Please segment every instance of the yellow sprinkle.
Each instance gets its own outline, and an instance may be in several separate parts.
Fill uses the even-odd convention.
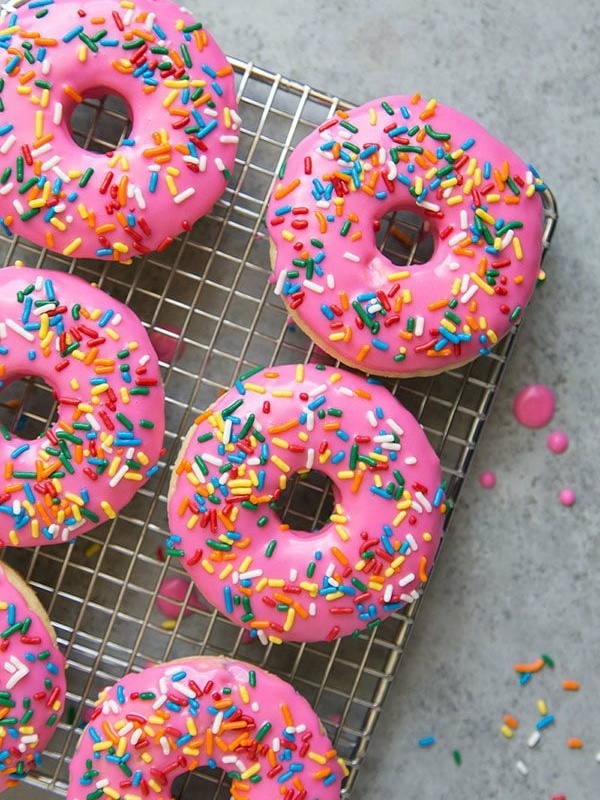
[[[83,241],[81,237],[77,237],[68,245],[62,251],[63,255],[68,256],[72,254],[76,250],[80,247]]]
[[[288,473],[291,469],[289,464],[284,461],[280,457],[276,455],[272,455],[270,459],[272,463],[274,463],[279,469],[285,473]]]
[[[213,574],[215,570],[213,566],[207,559],[203,559],[201,563],[207,573],[208,572],[209,574]]]
[[[494,295],[494,291],[493,287],[486,282],[480,278],[478,274],[473,271],[470,276],[474,283],[476,283],[486,294],[490,295]]]
[[[295,379],[297,383],[303,383],[304,379],[304,365],[299,363],[296,367],[295,374]]]
[[[502,734],[507,738],[509,739],[513,737],[513,731],[507,724],[503,724],[500,729]]]
[[[112,507],[108,501],[104,500],[100,504],[102,509],[106,515],[110,519],[115,519],[117,515],[115,511]]]
[[[541,699],[537,701],[536,706],[538,711],[540,715],[545,716],[548,714],[548,708],[546,702],[542,699]]]
[[[166,630],[172,630],[176,627],[177,621],[173,619],[167,619],[169,620],[165,620],[161,623],[161,627]]]
[[[85,63],[87,59],[87,48],[85,45],[81,45],[78,50],[78,59],[81,63]]]
[[[519,261],[523,259],[523,255],[521,243],[519,237],[514,236],[512,240],[512,244],[514,252],[516,257]]]
[[[476,216],[477,216],[485,222],[490,225],[495,225],[495,218],[483,209],[478,207],[475,212]]]

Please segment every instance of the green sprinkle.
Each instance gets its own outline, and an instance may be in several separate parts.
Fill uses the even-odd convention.
[[[314,574],[316,568],[316,564],[314,561],[310,561],[308,565],[306,573],[308,578],[312,578]]]
[[[83,32],[79,34],[80,40],[93,52],[97,53],[99,50],[98,45]],[[123,44],[124,48],[127,46]]]
[[[212,549],[227,552],[231,551],[232,545],[225,542],[222,542],[218,540],[210,539],[206,539],[206,545]]]
[[[284,177],[287,164],[287,161],[283,161],[278,171],[278,177],[281,181]]]
[[[265,551],[266,558],[270,558],[273,554],[277,545],[277,541],[274,539],[269,542]]]
[[[506,182],[513,193],[513,194],[517,196],[520,195],[520,190],[519,188],[512,178],[509,176],[506,181]]]
[[[256,679],[256,674],[254,670],[250,670],[249,673],[249,683],[252,688],[255,688],[257,684]]]
[[[152,429],[155,427],[155,423],[149,420],[143,419],[141,419],[139,424],[141,428],[148,429]]]
[[[186,67],[191,68],[193,64],[189,51],[186,45],[182,42],[180,49],[184,63],[185,63]]]
[[[82,188],[86,186],[93,175],[94,171],[92,167],[88,167],[85,171],[81,178],[78,185]]]
[[[339,125],[352,133],[358,133],[358,127],[357,127],[351,123],[346,120],[341,120]]]
[[[457,766],[460,766],[462,762],[462,758],[460,752],[457,750],[453,750],[452,754],[455,762]]]
[[[202,29],[203,25],[201,22],[196,22],[189,25],[183,27],[182,30],[185,33],[190,33],[194,31]]]
[[[520,306],[516,306],[509,318],[511,322],[515,322],[520,316],[522,311],[522,307]]]
[[[394,114],[393,108],[385,101],[384,100],[381,104],[385,112],[390,116]]]
[[[554,661],[550,656],[546,654],[542,654],[541,657],[545,664],[550,667],[552,668],[556,665]]]
[[[156,696],[154,692],[141,692],[139,696],[141,700],[153,700],[157,697]]]
[[[224,419],[229,416],[237,410],[243,403],[245,401],[241,398],[232,403],[221,411],[221,415]]]
[[[453,322],[457,325],[461,323],[461,318],[455,314],[447,311],[444,315],[445,318]]]
[[[117,412],[116,415],[117,420],[130,432],[134,430],[134,425],[132,421],[121,412]]]
[[[255,737],[255,741],[260,742],[268,732],[271,729],[272,725],[270,722],[265,722],[262,726],[257,733]]]
[[[143,46],[145,43],[143,39],[139,38],[130,42],[126,42],[122,45],[123,49],[128,50],[133,50]]]
[[[209,470],[207,466],[203,460],[200,455],[195,455],[194,458],[195,462],[204,476],[206,476],[209,474]]]
[[[340,231],[340,236],[345,237],[349,231],[351,226],[351,222],[347,219],[342,226],[341,230]],[[35,179],[34,182],[36,182]]]
[[[433,129],[431,125],[425,123],[425,132],[432,138],[438,140],[448,140],[452,137],[450,133],[446,133],[438,132]]]
[[[363,583],[357,578],[353,577],[351,580],[351,583],[362,592],[363,592],[367,591],[368,587],[367,585]]]
[[[257,525],[262,528],[266,526],[268,522],[268,517],[263,515],[257,521]]]

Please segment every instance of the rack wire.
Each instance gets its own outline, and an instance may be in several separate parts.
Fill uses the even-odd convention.
[[[49,612],[68,662],[67,710],[32,782],[61,797],[68,783],[68,764],[87,714],[100,689],[147,664],[191,655],[224,653],[254,663],[286,678],[310,701],[349,768],[343,796],[349,797],[384,701],[393,680],[421,600],[369,632],[328,643],[262,646],[218,613],[193,600],[191,584],[174,620],[166,620],[157,607],[164,578],[185,575],[177,564],[163,558],[162,550],[168,530],[166,509],[169,468],[193,419],[243,372],[253,367],[309,360],[331,361],[290,324],[285,309],[270,285],[268,237],[263,222],[269,192],[290,149],[325,118],[351,105],[335,97],[233,58],[242,124],[236,167],[227,191],[209,214],[163,253],[136,260],[132,266],[67,259],[44,251],[21,239],[0,237],[0,257],[5,265],[21,260],[28,265],[77,273],[127,304],[138,314],[167,359],[160,362],[166,389],[165,455],[159,471],[115,520],[69,544],[27,550],[9,549],[2,556],[26,577]],[[391,390],[419,420],[442,461],[451,506],[455,504],[515,340],[517,326],[488,357],[438,376],[387,383]],[[49,389],[33,378],[13,384],[0,397],[0,418],[10,429],[30,438],[42,432],[55,412]],[[83,146],[106,152],[127,129],[127,116],[109,100],[89,102],[87,112],[72,122],[74,137]],[[381,225],[380,248],[398,264],[427,260],[429,243],[419,217],[398,214]],[[289,524],[308,530],[328,519],[330,488],[325,481],[295,482],[281,504],[280,514]],[[218,771],[203,769],[177,780],[173,795],[180,800],[229,798],[227,779]],[[546,190],[544,248],[548,250],[558,217],[554,197]]]

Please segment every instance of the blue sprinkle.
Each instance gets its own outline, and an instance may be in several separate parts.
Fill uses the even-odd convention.
[[[537,730],[542,730],[550,725],[554,722],[555,718],[553,715],[547,715],[538,720],[536,724]]]
[[[77,26],[63,36],[63,42],[67,43],[71,41],[77,37],[78,35],[84,31],[84,27],[81,25]]]
[[[1,127],[0,128],[0,135],[5,135],[13,130],[14,126],[10,123],[8,123]],[[8,72],[8,67],[7,70]]]
[[[408,109],[405,105],[404,105],[400,107],[400,111],[404,119],[410,119],[410,113]]]
[[[471,148],[475,143],[475,139],[473,137],[469,137],[462,145],[462,150],[467,150]]]
[[[217,73],[216,72],[210,65],[203,64],[201,68],[207,74],[213,79],[217,77]]]
[[[427,747],[431,746],[436,743],[436,738],[433,736],[428,736],[422,738],[418,740],[418,745],[421,747]]]
[[[334,320],[335,316],[333,312],[328,305],[324,304],[320,305],[320,309],[327,319],[331,321]]]

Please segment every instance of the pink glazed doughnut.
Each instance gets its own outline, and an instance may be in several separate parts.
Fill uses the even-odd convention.
[[[139,674],[128,674],[114,686],[102,692],[89,724],[83,732],[70,766],[70,779],[67,800],[86,800],[103,797],[137,800],[165,800],[171,797],[171,784],[177,776],[205,765],[222,768],[231,780],[231,798],[242,800],[339,800],[342,780],[346,772],[312,708],[288,683],[260,669],[236,660],[213,657],[193,657],[147,668]]]
[[[164,393],[157,359],[141,322],[128,308],[78,277],[58,272],[9,267],[0,270],[0,387],[25,376],[38,376],[52,387],[58,403],[58,420],[36,440],[25,440],[11,434],[3,425],[0,432],[0,545],[26,546],[63,543],[113,517],[156,470],[164,435]]]
[[[263,642],[331,640],[375,625],[417,597],[431,567],[441,535],[445,502],[439,460],[418,423],[385,388],[340,369],[316,365],[289,365],[248,373],[198,418],[183,443],[171,480],[168,509],[171,534],[167,552],[178,557],[208,601]],[[282,523],[273,505],[294,473],[313,469],[325,474],[334,483],[334,510],[323,529],[310,533],[294,530]]]
[[[541,260],[543,215],[540,193],[546,188],[533,169],[471,119],[432,100],[426,102],[418,95],[381,98],[327,120],[296,147],[270,200],[267,216],[276,286],[296,323],[328,353],[349,365],[370,373],[406,377],[441,372],[487,353],[520,316],[536,284]],[[428,263],[398,267],[378,250],[375,233],[386,213],[402,210],[416,212],[428,222],[435,250]]]
[[[63,255],[128,261],[134,256],[166,248],[176,236],[209,211],[224,190],[232,169],[237,146],[239,122],[232,69],[214,39],[179,5],[166,0],[32,0],[15,9],[2,6],[0,13],[0,46],[4,48],[2,106],[0,125],[0,215],[5,232],[22,235]],[[77,105],[87,98],[99,98],[108,94],[119,96],[130,110],[131,132],[113,151],[102,155],[79,147],[71,136],[70,120]]]
[[[34,593],[21,577],[5,564],[0,564],[0,623],[2,634],[0,651],[0,792],[19,784],[29,770],[38,767],[43,750],[53,734],[62,713],[65,697],[65,671],[64,658],[58,649],[55,635],[47,615]]]

